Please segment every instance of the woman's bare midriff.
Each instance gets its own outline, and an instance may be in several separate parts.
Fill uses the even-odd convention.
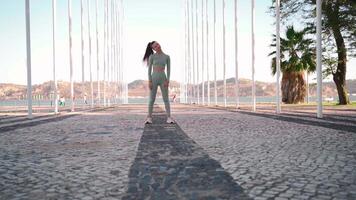
[[[153,71],[156,72],[164,72],[165,71],[165,67],[159,66],[153,66]]]

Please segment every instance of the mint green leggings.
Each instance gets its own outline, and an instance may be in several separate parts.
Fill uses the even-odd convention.
[[[163,86],[165,85],[164,84],[165,80],[167,80],[166,76],[164,72],[153,72],[152,75],[152,90],[150,91],[149,106],[148,108],[149,116],[152,116],[153,109],[153,105],[155,101],[157,90],[158,86],[160,86],[163,99],[165,106],[166,112],[168,117],[170,117],[170,105],[168,95],[168,88]]]

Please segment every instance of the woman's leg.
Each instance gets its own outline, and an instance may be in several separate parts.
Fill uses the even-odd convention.
[[[152,90],[150,90],[149,102],[148,109],[148,116],[151,117],[152,117],[153,107],[153,105],[155,101],[158,85],[157,81],[152,81]]]
[[[167,115],[167,117],[170,117],[171,116],[170,109],[170,104],[168,95],[169,91],[168,93],[168,87],[166,87],[164,86],[164,82],[163,80],[160,84],[161,91],[163,99],[164,102]]]

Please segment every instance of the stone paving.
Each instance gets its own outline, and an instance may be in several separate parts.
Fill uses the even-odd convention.
[[[332,121],[313,119],[311,123],[305,123],[305,117],[291,119],[287,116],[282,116],[247,113],[229,112],[215,109],[197,108],[187,108],[176,113],[175,117],[178,123],[186,133],[190,137],[208,152],[211,157],[219,161],[223,168],[227,170],[238,184],[242,186],[249,196],[255,199],[356,199],[356,124],[347,127],[347,131],[342,129],[344,124],[337,125]]]
[[[165,200],[172,199],[249,199],[240,186],[235,183],[233,179],[221,166],[216,160],[211,159],[207,153],[185,134],[177,124],[166,124],[164,113],[155,117],[153,124],[146,125],[141,139],[136,158],[130,172],[130,176],[129,188],[126,196],[122,199],[160,199]]]
[[[164,116],[157,112],[154,118],[154,124],[146,126],[142,124],[146,114],[146,105],[127,105],[100,111],[88,112],[56,119],[41,120],[24,127],[11,125],[10,128],[0,130],[0,199],[224,199],[356,199],[356,125],[350,122],[345,123],[341,120],[319,119],[302,116],[278,116],[271,114],[243,112],[232,112],[224,110],[180,105],[172,105],[173,116],[177,121],[177,125],[163,124]]]
[[[107,199],[120,199],[127,189],[129,169],[136,155],[136,151],[143,130],[142,119],[145,117],[134,109],[124,107],[120,109],[110,109],[103,112],[95,112],[74,116],[57,121],[45,123],[0,133],[0,199]]]

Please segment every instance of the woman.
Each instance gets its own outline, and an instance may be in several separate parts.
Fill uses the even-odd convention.
[[[160,86],[161,91],[167,115],[167,123],[175,123],[173,119],[171,118],[170,113],[170,107],[168,95],[168,91],[170,76],[170,57],[162,51],[160,44],[156,40],[148,43],[144,57],[143,61],[147,63],[148,67],[148,71],[149,85],[150,93],[148,109],[148,115],[145,121],[146,124],[152,124],[152,119],[153,105],[155,101],[158,86]],[[167,75],[166,77],[165,70],[165,66],[167,66]],[[153,74],[152,72],[153,69]]]

